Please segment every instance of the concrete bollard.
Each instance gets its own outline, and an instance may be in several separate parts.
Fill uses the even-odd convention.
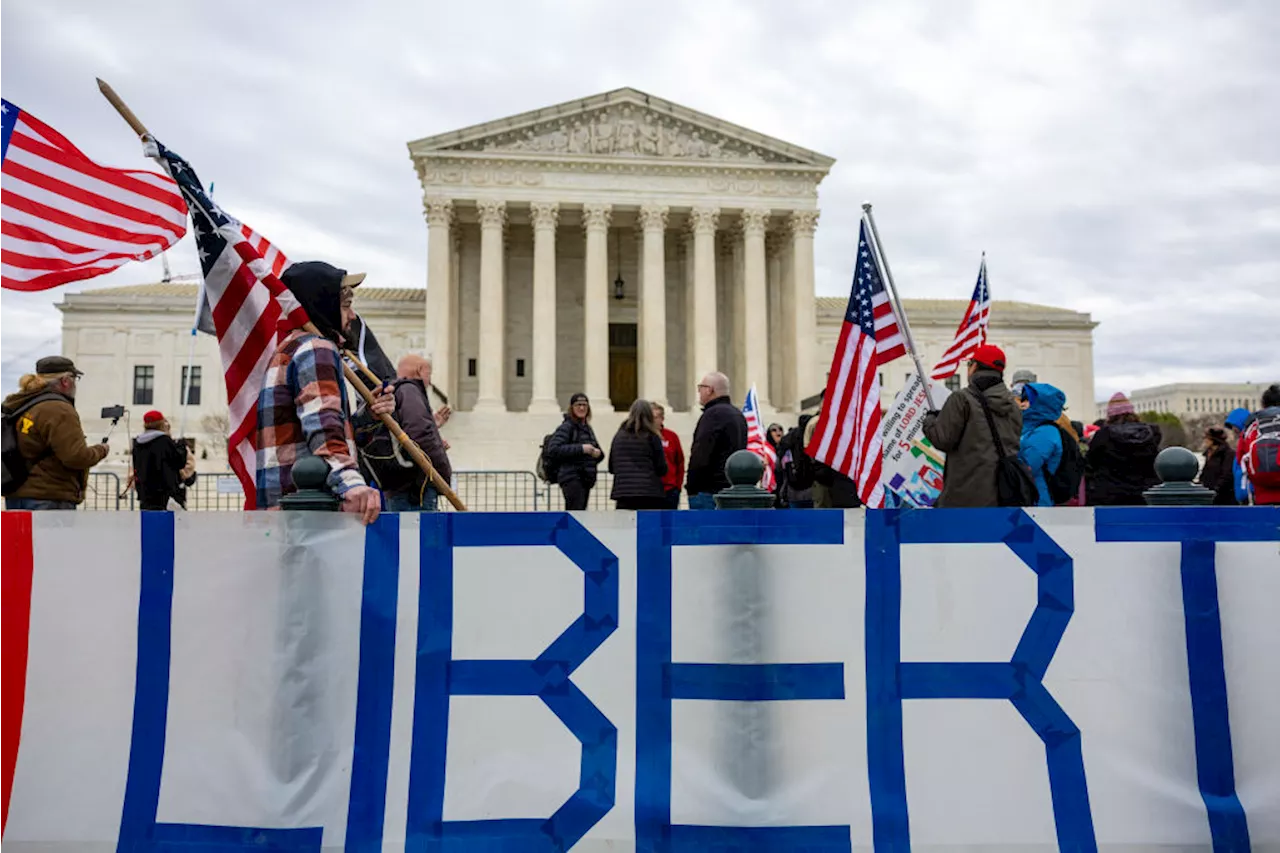
[[[1161,451],[1156,458],[1154,465],[1157,476],[1162,480],[1161,484],[1145,491],[1144,498],[1149,506],[1197,505],[1208,505],[1213,503],[1216,494],[1211,490],[1192,482],[1199,471],[1199,464],[1193,453],[1185,448],[1174,446]]]
[[[731,485],[714,496],[717,509],[768,509],[774,507],[774,497],[772,493],[757,486],[764,470],[764,462],[758,455],[746,450],[739,450],[730,455],[725,464],[725,474]]]
[[[340,500],[326,487],[329,465],[319,457],[308,455],[298,460],[292,470],[292,478],[298,491],[280,498],[280,507],[285,510],[326,511],[337,511],[340,507]]]

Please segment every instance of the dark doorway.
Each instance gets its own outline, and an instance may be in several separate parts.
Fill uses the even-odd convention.
[[[615,410],[626,412],[637,397],[638,373],[637,343],[638,339],[637,324],[611,323],[609,327],[609,394]]]

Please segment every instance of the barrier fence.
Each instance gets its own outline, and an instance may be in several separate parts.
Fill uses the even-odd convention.
[[[559,511],[565,508],[562,492],[558,486],[541,481],[534,472],[514,470],[471,470],[455,472],[454,488],[470,511],[488,512]],[[238,511],[242,509],[244,497],[239,480],[232,471],[212,473],[199,473],[196,482],[187,489],[187,511]],[[88,511],[129,511],[137,508],[137,495],[133,490],[123,491],[125,481],[115,472],[90,472],[86,498],[80,509]],[[614,506],[609,497],[613,476],[601,471],[596,485],[589,494],[588,509],[598,511],[612,510]],[[452,510],[451,505],[442,498],[439,503],[441,510]]]

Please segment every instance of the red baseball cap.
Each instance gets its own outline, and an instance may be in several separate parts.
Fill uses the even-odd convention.
[[[148,410],[143,417],[144,426],[154,423],[158,423],[165,420],[164,416],[159,410]]]
[[[1006,365],[1006,357],[1002,349],[994,345],[984,344],[976,348],[970,360],[982,366],[1004,372]]]

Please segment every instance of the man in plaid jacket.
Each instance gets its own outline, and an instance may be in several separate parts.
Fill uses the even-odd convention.
[[[282,496],[295,491],[291,470],[298,459],[310,454],[324,459],[329,465],[328,486],[342,501],[343,510],[360,514],[367,525],[377,518],[381,504],[381,495],[367,484],[359,471],[339,347],[343,341],[340,329],[345,328],[352,317],[353,288],[363,280],[364,274],[351,275],[324,262],[312,261],[292,264],[280,278],[302,305],[320,335],[296,329],[283,339],[268,364],[257,406],[257,456],[256,485],[258,509],[277,507]],[[394,411],[394,398],[381,390],[370,411],[374,415]]]

